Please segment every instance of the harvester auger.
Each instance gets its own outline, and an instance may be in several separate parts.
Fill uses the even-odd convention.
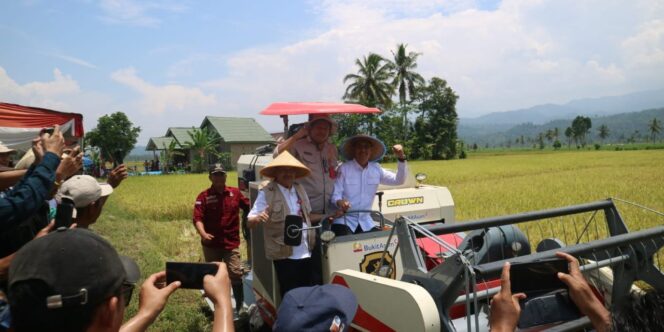
[[[347,270],[337,271],[331,281],[346,285],[356,293],[363,316],[374,317],[381,325],[363,326],[361,321],[354,321],[354,325],[361,330],[397,330],[414,328],[429,331],[488,331],[488,308],[490,298],[500,290],[498,280],[505,260],[512,264],[531,263],[554,258],[557,251],[569,253],[580,260],[583,273],[608,305],[618,302],[645,287],[664,290],[664,278],[658,253],[664,244],[664,226],[629,232],[613,201],[609,199],[590,203],[552,209],[450,224],[419,224],[398,216],[386,244],[390,244],[395,233],[398,239],[398,246],[385,245],[382,257],[401,255],[402,274],[399,281]],[[550,319],[558,312],[570,312],[562,307],[570,304],[559,297],[546,295],[523,307],[519,328],[546,325],[549,331],[578,331],[591,326],[587,317],[569,317],[564,321]],[[572,222],[577,224],[573,232],[568,228],[561,231],[575,233],[569,246],[558,238],[540,236],[536,251],[531,253],[531,244],[516,224],[532,230],[557,232],[548,223],[557,218],[579,216],[591,214],[590,218]],[[375,305],[381,296],[371,296],[382,292],[397,294],[402,297]],[[452,243],[443,240],[447,235],[466,233],[462,243]],[[390,265],[384,265],[381,258],[380,269],[376,269],[375,275],[390,275]],[[419,310],[397,310],[407,303]],[[411,286],[416,285],[427,292],[419,292]],[[604,213],[604,218],[595,218],[597,213]],[[402,312],[396,319],[389,314]],[[430,250],[437,245],[439,250]],[[582,241],[585,235],[588,241]],[[585,234],[592,231],[596,234]]]

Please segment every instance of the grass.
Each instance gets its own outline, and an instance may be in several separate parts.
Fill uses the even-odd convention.
[[[457,220],[466,220],[562,206],[616,197],[642,204],[664,212],[664,150],[616,151],[595,151],[541,151],[493,154],[471,154],[469,159],[446,161],[415,161],[410,163],[411,172],[424,172],[429,175],[426,183],[447,186],[455,199]],[[209,185],[206,174],[133,177],[125,181],[109,199],[102,216],[93,228],[111,241],[120,253],[135,258],[145,276],[163,269],[166,261],[198,261],[201,256],[199,239],[190,221],[194,201],[197,194]],[[197,291],[179,290],[172,297],[164,312],[152,327],[152,331],[206,331],[210,329],[210,317]],[[632,231],[662,224],[663,218],[624,203],[615,203]],[[577,238],[572,227],[559,227],[550,231],[562,237]],[[137,291],[126,316],[136,313]],[[229,172],[228,185],[236,185],[236,173]],[[591,237],[604,236],[602,231],[593,231]],[[536,232],[536,226],[527,226],[526,232]],[[578,220],[571,220],[572,226],[577,227]],[[385,164],[393,169],[395,164]]]

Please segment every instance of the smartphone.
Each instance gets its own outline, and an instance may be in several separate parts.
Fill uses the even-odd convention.
[[[40,136],[44,134],[47,134],[52,135],[54,131],[54,127],[49,127],[51,128],[42,128],[40,132]]]
[[[567,259],[554,259],[544,260],[527,263],[515,263],[510,266],[510,277],[512,293],[526,293],[529,297],[534,295],[543,294],[560,289],[567,289],[567,287],[557,276],[557,272],[569,273]]]
[[[60,201],[57,207],[55,218],[55,225],[54,229],[57,229],[61,227],[69,228],[72,223],[73,213],[75,206],[72,198],[65,196],[63,196]]]
[[[284,244],[291,246],[298,246],[301,244],[302,234],[303,220],[302,216],[298,215],[287,215],[285,219],[284,236]]]
[[[120,165],[124,163],[123,158],[124,160],[124,153],[121,151],[117,151],[113,153],[113,158],[116,163],[116,165]]]
[[[176,262],[166,262],[166,274],[167,284],[177,281],[181,281],[181,288],[192,289],[203,289],[203,280],[206,275],[215,275],[218,270],[218,265],[213,263],[198,263]]]

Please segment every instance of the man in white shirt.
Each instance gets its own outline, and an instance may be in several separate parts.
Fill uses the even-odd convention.
[[[398,159],[398,166],[396,174],[381,167],[377,161],[382,158],[386,150],[385,145],[379,140],[373,137],[365,135],[357,135],[347,140],[342,146],[341,151],[347,161],[339,167],[331,201],[345,212],[349,210],[370,210],[379,184],[390,185],[399,185],[405,182],[407,175],[407,167],[405,154],[401,145],[394,145],[392,149]],[[337,236],[370,231],[376,229],[370,213],[352,213],[336,219],[331,227]]]

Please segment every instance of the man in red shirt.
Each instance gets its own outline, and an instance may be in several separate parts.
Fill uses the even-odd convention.
[[[242,209],[245,217],[251,208],[249,199],[243,196],[238,188],[226,186],[227,175],[220,163],[210,167],[209,178],[212,183],[211,187],[200,193],[197,198],[194,206],[193,219],[194,225],[201,238],[203,252],[206,262],[223,262],[227,264],[237,308],[238,314],[243,307],[243,292],[242,281],[243,271],[239,248],[240,243],[239,230],[240,223],[238,210]]]

